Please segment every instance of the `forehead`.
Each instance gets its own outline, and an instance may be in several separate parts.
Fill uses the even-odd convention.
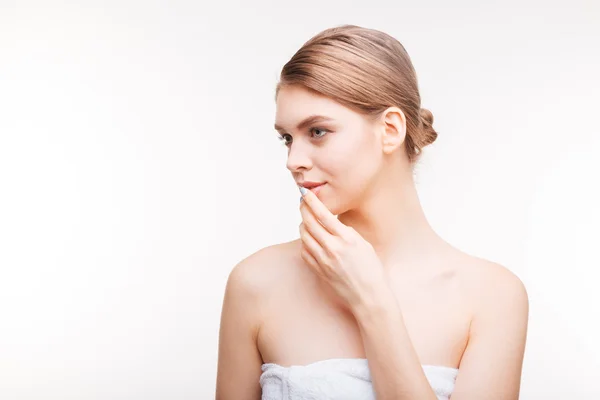
[[[329,117],[336,120],[343,120],[359,118],[358,114],[346,107],[329,98],[299,86],[287,86],[281,88],[276,99],[276,109],[275,124],[287,129],[293,129],[299,121],[311,115],[321,115]]]

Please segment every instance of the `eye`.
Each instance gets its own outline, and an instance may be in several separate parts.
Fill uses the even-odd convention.
[[[324,129],[315,128],[311,128],[310,132],[318,131],[326,133],[330,132],[329,131]],[[322,137],[325,136],[324,134],[316,137],[320,138]]]
[[[283,134],[278,136],[278,140],[285,146],[287,147],[291,144],[292,140],[291,139],[291,135],[287,134]],[[308,131],[311,132],[322,132],[322,134],[314,136],[318,139],[324,137],[326,133],[330,132],[329,130],[317,128],[312,128]],[[285,138],[289,136],[290,137],[289,141]]]
[[[290,142],[286,141],[285,137],[291,135],[285,134],[283,135],[279,135],[278,138],[281,143],[285,146],[287,147],[288,146]]]

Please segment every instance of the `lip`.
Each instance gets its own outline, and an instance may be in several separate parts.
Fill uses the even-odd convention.
[[[327,184],[327,182],[322,182],[302,181],[304,182],[299,182],[296,184],[300,187],[304,187],[304,188],[309,190],[315,194],[316,196],[321,191],[323,186]]]
[[[319,193],[322,188],[326,183],[323,183],[316,186],[310,188],[309,190],[313,192],[316,196]]]
[[[307,189],[311,189],[322,185],[326,183],[327,182],[317,182],[305,181],[297,184]]]

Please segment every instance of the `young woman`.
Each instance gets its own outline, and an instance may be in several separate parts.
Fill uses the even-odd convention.
[[[381,31],[346,24],[323,31],[303,45],[282,70],[276,90],[276,129],[288,150],[287,167],[304,195],[299,207],[302,219],[297,240],[265,247],[244,259],[231,271],[225,291],[220,328],[216,398],[220,400],[341,399],[413,399],[426,400],[518,399],[528,320],[528,297],[522,281],[502,265],[466,254],[447,243],[431,227],[420,204],[413,178],[413,168],[423,148],[436,139],[432,114],[421,106],[416,74],[409,57],[401,43]]]

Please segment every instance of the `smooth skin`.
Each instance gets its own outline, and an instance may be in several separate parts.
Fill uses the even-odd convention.
[[[527,291],[519,278],[503,266],[462,252],[441,239],[428,224],[418,200],[410,166],[403,150],[406,122],[403,111],[392,106],[374,123],[333,101],[298,87],[281,89],[277,101],[277,119],[279,127],[288,127],[285,135],[293,138],[288,144],[288,167],[297,183],[306,180],[327,182],[318,195],[309,192],[299,207],[302,220],[299,239],[263,248],[240,262],[231,272],[225,289],[219,337],[216,400],[261,399],[260,377],[262,363],[273,362],[284,366],[303,365],[331,358],[368,358],[377,399],[436,399],[420,367],[425,364],[460,368],[451,400],[480,399],[517,400],[527,331],[528,307]],[[295,129],[304,118],[317,113],[331,118],[327,123]]]

